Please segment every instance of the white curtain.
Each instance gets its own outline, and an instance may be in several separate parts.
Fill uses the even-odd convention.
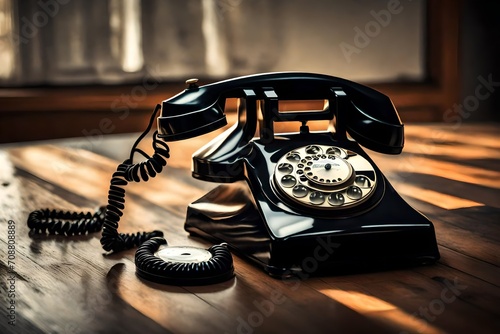
[[[0,0],[0,86],[119,84],[136,82],[148,75],[154,75],[171,81],[192,77],[219,78],[260,72],[290,70],[319,72],[362,81],[381,81],[398,79],[419,80],[424,76],[423,22],[424,0],[405,3],[404,9],[392,17],[390,24],[382,26],[378,35],[371,38],[370,44],[347,60],[339,46],[343,43],[355,43],[356,26],[362,29],[375,18],[369,12],[386,10],[387,0],[332,1],[328,0]]]

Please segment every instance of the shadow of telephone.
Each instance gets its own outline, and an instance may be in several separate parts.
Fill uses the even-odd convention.
[[[234,276],[232,258],[228,248],[259,266],[272,276],[283,277],[305,273],[335,273],[347,270],[374,269],[430,263],[440,259],[433,226],[428,219],[408,205],[397,193],[360,145],[384,154],[400,154],[404,141],[403,126],[391,101],[388,97],[368,87],[336,77],[309,73],[282,72],[245,76],[198,87],[196,79],[188,80],[186,90],[156,106],[148,127],[132,147],[130,158],[119,165],[111,180],[107,206],[92,214],[67,213],[45,210],[32,212],[27,223],[34,233],[82,234],[103,229],[101,243],[105,250],[114,252],[139,246],[135,259],[138,275],[145,279],[168,284],[207,284],[226,280]],[[227,124],[224,110],[227,98],[238,98],[238,122],[193,154],[192,174],[194,178],[222,184],[188,206],[185,227],[190,234],[221,243],[206,250],[200,248],[167,246],[159,231],[137,233],[133,235],[118,233],[118,224],[124,208],[125,186],[128,182],[146,181],[161,172],[170,153],[166,142],[192,138],[219,129]],[[280,108],[280,100],[323,100],[327,102],[322,110],[283,112]],[[154,155],[150,157],[136,146],[150,130],[161,107],[153,140]],[[274,122],[299,122],[298,132],[274,134]],[[308,120],[330,120],[329,130],[318,132],[309,131]],[[146,157],[145,162],[133,163],[134,152]]]

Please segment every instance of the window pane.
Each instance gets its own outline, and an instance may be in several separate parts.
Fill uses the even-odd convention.
[[[164,80],[178,80],[194,76],[213,79],[271,71],[302,71],[323,73],[363,82],[406,81],[420,81],[425,77],[424,44],[425,1],[421,0],[407,1],[367,0],[346,1],[334,0],[148,0],[81,0],[44,2],[35,0],[0,0],[0,83],[5,86],[55,84],[114,84],[136,82],[148,74]]]

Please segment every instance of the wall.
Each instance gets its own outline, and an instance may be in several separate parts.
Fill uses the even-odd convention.
[[[463,2],[462,12],[460,58],[459,62],[461,74],[461,100],[456,103],[464,105],[464,121],[468,122],[481,121],[500,121],[500,1],[496,0],[473,1],[469,0]],[[475,99],[477,85],[482,85],[480,77],[487,79],[490,74],[493,82],[498,82],[498,86],[491,88],[494,90],[488,97]],[[486,90],[482,89],[478,92],[482,95],[488,94]]]

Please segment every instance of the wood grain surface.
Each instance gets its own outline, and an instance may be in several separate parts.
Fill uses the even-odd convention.
[[[36,143],[3,147],[0,152],[0,333],[496,333],[500,333],[500,236],[499,229],[500,205],[500,137],[497,125],[463,125],[458,129],[444,125],[407,125],[405,152],[397,157],[367,151],[399,193],[415,208],[427,216],[435,225],[441,259],[436,265],[362,274],[282,280],[272,278],[253,265],[234,255],[236,278],[223,283],[200,287],[168,286],[143,281],[135,275],[134,250],[106,256],[99,244],[100,233],[74,237],[31,235],[26,224],[27,217],[32,210],[46,207],[82,211],[92,210],[105,203],[110,177],[118,162],[125,159],[135,135],[108,136],[96,145],[86,145],[86,138],[48,144]],[[217,184],[195,181],[190,175],[190,155],[218,133],[213,133],[195,139],[171,143],[171,159],[165,172],[148,182],[130,184],[127,188],[127,206],[119,228],[124,232],[162,229],[170,245],[191,245],[207,248],[210,244],[201,239],[188,236],[183,228],[186,206]]]

